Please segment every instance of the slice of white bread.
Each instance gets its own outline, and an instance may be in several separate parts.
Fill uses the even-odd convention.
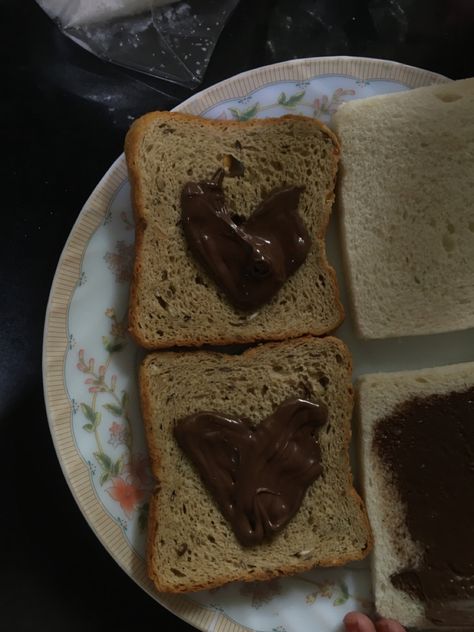
[[[335,135],[321,123],[308,117],[287,116],[276,119],[258,119],[247,122],[212,120],[177,113],[155,112],[141,117],[132,126],[126,138],[125,150],[131,183],[136,222],[136,254],[130,298],[129,322],[130,332],[139,344],[150,349],[174,346],[194,346],[204,344],[227,344],[266,340],[278,340],[305,334],[324,334],[336,328],[343,318],[334,269],[327,263],[324,238],[334,198],[334,187],[340,148]],[[224,192],[233,212],[246,219],[269,192],[285,185],[305,186],[297,208],[311,236],[312,244],[305,262],[286,282],[270,302],[251,314],[238,312],[226,299],[188,250],[180,222],[181,215],[180,196],[184,183],[209,179],[230,155],[244,164],[244,176],[224,179]]]
[[[398,406],[416,397],[425,397],[465,391],[474,386],[474,363],[463,363],[442,367],[402,372],[371,374],[361,377],[357,385],[357,402],[356,411],[359,423],[358,428],[362,481],[365,500],[374,537],[374,550],[372,560],[372,571],[376,608],[379,615],[397,620],[404,626],[428,629],[441,629],[426,619],[423,603],[393,585],[390,578],[393,574],[414,566],[421,556],[420,544],[413,541],[406,524],[405,510],[391,475],[373,445],[374,433],[379,421],[391,415]],[[456,626],[448,626],[448,630],[454,630]]]
[[[371,548],[371,535],[364,507],[352,484],[349,456],[353,394],[351,382],[351,358],[345,345],[338,339],[305,337],[287,342],[265,344],[235,356],[208,352],[159,352],[146,356],[140,371],[140,387],[142,408],[153,473],[158,482],[150,507],[148,534],[148,571],[158,590],[177,593],[215,587],[234,580],[253,581],[300,572],[316,566],[334,566],[365,557]],[[201,411],[214,411],[249,420],[257,424],[285,400],[295,396],[322,401],[328,406],[328,421],[319,434],[322,457],[323,474],[309,487],[299,510],[287,526],[270,541],[254,547],[242,547],[191,463],[178,446],[173,435],[173,429],[179,418]]]
[[[474,78],[345,103],[335,115],[333,121],[341,143],[342,151],[339,202],[341,206],[343,247],[356,325],[359,333],[364,339],[435,333],[474,327]]]

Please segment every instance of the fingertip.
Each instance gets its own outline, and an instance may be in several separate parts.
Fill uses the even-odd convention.
[[[348,612],[350,613],[346,614],[343,620],[344,625],[350,624],[349,625],[356,623],[358,619],[359,615],[359,613],[355,612]]]
[[[343,621],[345,626],[346,632],[375,632],[375,628],[371,620],[365,615],[361,613],[357,612],[350,612],[345,616]]]
[[[381,619],[375,623],[375,628],[377,632],[406,632],[405,628],[401,624],[396,621],[389,619]]]

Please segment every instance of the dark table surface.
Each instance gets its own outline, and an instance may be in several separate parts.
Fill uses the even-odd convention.
[[[2,204],[2,246],[0,250],[0,428],[2,482],[0,525],[0,630],[11,632],[46,630],[50,632],[128,630],[148,622],[160,630],[191,630],[159,606],[119,569],[88,527],[72,497],[61,472],[48,429],[42,389],[41,352],[44,319],[49,290],[61,250],[84,201],[120,151],[131,118],[153,109],[171,109],[192,92],[100,61],[63,36],[32,0],[0,0],[0,31],[3,91],[0,99],[4,190],[7,194]],[[456,79],[474,75],[474,2],[466,0],[242,0],[222,34],[205,77],[203,87],[253,67],[294,57],[346,54],[388,58],[426,68]]]

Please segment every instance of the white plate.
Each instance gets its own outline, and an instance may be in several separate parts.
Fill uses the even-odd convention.
[[[127,336],[125,323],[133,248],[134,229],[125,161],[122,155],[104,176],[82,210],[63,251],[52,287],[45,326],[43,366],[46,402],[53,439],[66,478],[81,510],[99,539],[122,568],[157,601],[199,629],[208,631],[327,632],[339,630],[344,614],[353,609],[371,609],[369,562],[339,569],[317,570],[299,576],[255,584],[234,584],[220,589],[176,597],[157,594],[146,576],[144,553],[147,502],[151,485],[135,381],[136,367],[142,354]],[[197,94],[175,109],[212,118],[241,118],[277,116],[291,112],[315,116],[327,122],[341,102],[446,81],[444,77],[426,71],[387,61],[342,57],[291,61],[246,72]],[[438,336],[435,346],[432,337],[382,342],[362,342],[353,337],[349,314],[338,334],[345,339],[353,353],[355,372],[415,367],[463,360],[464,333]],[[344,285],[333,225],[328,240],[328,255],[337,270],[340,284]]]

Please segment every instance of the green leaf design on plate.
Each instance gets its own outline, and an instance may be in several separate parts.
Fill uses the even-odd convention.
[[[122,391],[122,396],[121,400],[122,408],[125,409],[126,409],[129,399],[128,393],[126,391]]]
[[[110,412],[116,417],[121,417],[123,413],[122,407],[119,406],[115,404],[109,403],[103,405],[104,408]]]
[[[102,452],[95,452],[94,455],[97,460],[98,461],[101,468],[105,471],[110,473],[112,469],[112,461],[111,459],[106,453]]]
[[[241,121],[246,121],[254,117],[258,111],[259,104],[258,102],[244,110],[240,110],[237,108],[229,108],[229,110],[235,119]]]
[[[92,407],[85,403],[81,403],[80,406],[83,413],[86,418],[91,422],[92,426],[90,430],[84,426],[82,427],[88,431],[93,431],[101,421],[101,415],[99,412],[95,412]],[[87,427],[91,424],[86,424]]]
[[[336,606],[342,605],[348,601],[349,597],[350,597],[349,592],[347,585],[344,581],[339,581],[338,584],[340,591],[341,594],[333,601],[333,605]]]
[[[121,457],[112,465],[111,469],[111,473],[113,477],[119,475],[123,467],[123,458]]]
[[[283,107],[292,108],[294,107],[301,101],[305,94],[304,90],[294,94],[289,97],[287,97],[285,92],[282,92],[279,96],[277,103]]]
[[[99,481],[100,485],[103,485],[110,477],[110,473],[108,472],[102,472],[101,477],[100,475]]]
[[[80,406],[83,413],[86,418],[93,423],[94,423],[96,419],[94,410],[87,404],[85,403],[81,403]]]
[[[344,603],[348,600],[343,597],[339,597],[333,601],[333,605],[335,606],[339,606],[344,604]]]
[[[94,425],[90,423],[89,423],[82,426],[85,431],[90,432],[90,433],[94,431]]]
[[[116,339],[111,339],[107,336],[103,336],[102,339],[103,345],[106,351],[110,353],[118,352],[124,348],[125,344],[121,342]]]

